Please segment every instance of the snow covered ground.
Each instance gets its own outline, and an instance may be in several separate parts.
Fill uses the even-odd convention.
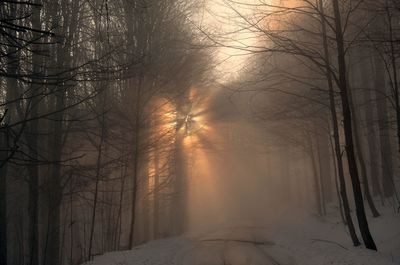
[[[239,222],[234,225],[227,225],[216,228],[210,232],[154,241],[137,247],[130,251],[111,253],[97,257],[88,264],[95,265],[278,265],[383,265],[400,264],[400,216],[396,215],[390,209],[386,209],[383,217],[370,220],[370,227],[380,252],[370,251],[361,246],[356,248],[350,242],[344,226],[338,221],[337,216],[329,215],[323,218],[307,215],[295,214],[291,211],[286,212],[289,217],[268,225],[252,222]]]

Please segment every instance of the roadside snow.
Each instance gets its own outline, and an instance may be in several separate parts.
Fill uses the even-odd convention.
[[[181,264],[180,261],[187,250],[194,246],[194,241],[183,237],[179,237],[175,238],[172,238],[154,241],[144,245],[139,246],[130,251],[115,252],[96,257],[93,261],[86,263],[88,265],[90,264],[95,265],[176,265]]]

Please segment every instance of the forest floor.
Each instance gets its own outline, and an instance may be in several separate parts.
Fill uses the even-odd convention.
[[[336,215],[328,215],[323,218],[309,215],[293,214],[293,210],[287,212],[288,217],[270,226],[266,225],[260,226],[252,222],[238,222],[234,225],[227,225],[223,228],[217,228],[212,232],[184,236],[154,241],[137,247],[130,251],[116,252],[97,257],[88,264],[97,265],[323,265],[327,264],[342,265],[379,265],[400,264],[400,215],[393,213],[393,209],[381,209],[383,216],[375,219],[370,219],[370,227],[380,252],[366,250],[363,246],[353,248],[344,226]]]

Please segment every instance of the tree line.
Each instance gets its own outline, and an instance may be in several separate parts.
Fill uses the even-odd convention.
[[[203,83],[210,64],[209,53],[193,45],[202,41],[195,32],[197,22],[190,19],[202,6],[195,1],[95,0],[59,0],[7,1],[0,1],[0,71],[1,113],[0,144],[1,148],[0,195],[0,264],[79,264],[107,251],[128,249],[148,239],[178,234],[184,225],[178,222],[180,209],[176,205],[180,200],[179,191],[183,176],[179,173],[184,166],[179,157],[182,131],[178,125],[186,118],[186,106],[190,105],[189,93],[193,87]]]
[[[345,1],[336,0],[262,1],[247,2],[226,0],[224,2],[240,25],[238,31],[251,41],[240,41],[224,44],[222,37],[216,34],[208,36],[218,46],[227,46],[247,54],[250,62],[239,79],[230,83],[233,92],[250,94],[251,107],[246,113],[257,123],[262,124],[269,135],[273,134],[278,144],[285,147],[284,154],[293,150],[304,154],[310,161],[307,166],[312,182],[313,200],[317,214],[325,215],[334,197],[338,197],[340,213],[355,246],[361,245],[360,236],[367,249],[378,250],[368,224],[368,215],[377,218],[381,215],[377,203],[390,205],[395,212],[399,211],[400,202],[396,187],[398,187],[399,123],[398,65],[399,51],[399,6],[397,2],[388,0],[376,1],[355,0]],[[290,158],[280,162],[290,165]],[[301,175],[291,177],[293,181]],[[249,16],[247,9],[253,10]]]

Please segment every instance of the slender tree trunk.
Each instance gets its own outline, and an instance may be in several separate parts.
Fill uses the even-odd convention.
[[[55,58],[53,58],[54,73],[58,77],[54,86],[55,90],[53,94],[54,102],[51,111],[55,111],[55,114],[51,116],[54,125],[49,143],[51,147],[50,158],[53,161],[48,182],[49,186],[48,240],[45,247],[46,251],[44,258],[44,265],[57,265],[62,263],[61,258],[61,223],[60,218],[63,195],[62,178],[62,162],[64,144],[68,136],[68,131],[64,123],[66,111],[66,102],[67,92],[69,88],[74,87],[75,84],[73,80],[71,70],[73,67],[73,59],[71,55],[71,48],[77,27],[78,23],[79,1],[74,1],[70,7],[67,0],[62,0],[61,3],[51,3],[51,7],[53,23],[53,27],[56,31]]]
[[[324,54],[326,62],[326,72],[329,91],[330,110],[331,114],[333,133],[334,146],[336,158],[338,175],[339,179],[340,187],[340,197],[342,201],[343,205],[345,220],[349,229],[349,232],[354,245],[355,246],[361,245],[357,236],[351,214],[346,188],[346,184],[343,166],[343,161],[342,157],[339,127],[336,108],[335,93],[333,85],[333,80],[332,78],[330,57],[327,38],[325,18],[323,5],[323,1],[319,0],[319,4],[321,11],[321,20],[322,24],[323,38]]]
[[[141,90],[143,79],[143,75],[144,74],[140,73],[139,80],[136,89],[135,105],[135,109],[134,114],[135,114],[134,143],[133,141],[134,146],[134,150],[133,154],[134,158],[133,163],[133,177],[132,186],[131,217],[129,237],[129,246],[128,244],[129,249],[132,249],[134,244],[134,233],[136,218],[136,212],[138,197],[138,186],[139,180],[138,182],[139,172],[139,154],[140,136],[141,132],[140,128],[141,104]]]
[[[51,152],[51,159],[55,161],[51,168],[51,173],[49,181],[49,214],[48,233],[47,254],[45,258],[45,264],[50,265],[56,265],[60,264],[60,231],[61,233],[60,226],[61,224],[60,219],[62,195],[61,178],[61,162],[62,157],[63,139],[63,127],[64,111],[59,111],[65,109],[65,95],[63,89],[58,88],[58,92],[56,92],[56,100],[55,109],[59,110],[53,117],[55,121],[52,139],[50,140]]]
[[[129,110],[134,118],[133,123],[134,124],[133,131],[134,136],[133,143],[133,159],[132,172],[133,170],[132,180],[131,215],[128,248],[132,249],[134,243],[136,216],[136,212],[138,201],[138,191],[140,163],[141,126],[141,114],[143,108],[142,87],[144,80],[144,59],[146,54],[148,42],[147,44],[146,34],[139,36],[135,35],[136,32],[145,32],[144,18],[146,10],[143,8],[137,8],[137,2],[134,1],[124,0],[125,20],[127,30],[126,34],[127,36],[128,50],[136,51],[129,54],[129,59],[132,64],[140,62],[139,69],[139,74],[135,76],[133,68],[128,70],[129,77],[126,90],[128,95],[129,100],[134,100],[133,109]],[[136,16],[131,16],[133,12]],[[131,102],[126,103],[132,105]]]
[[[314,187],[315,199],[316,207],[318,215],[321,216],[323,215],[323,210],[321,194],[320,185],[320,177],[318,173],[318,167],[316,159],[315,154],[313,143],[313,137],[309,134],[311,133],[307,133],[308,140],[309,144],[308,143],[309,148],[308,153],[310,157],[313,177],[313,183]]]
[[[171,212],[172,216],[171,220],[173,226],[172,230],[174,235],[180,235],[184,232],[186,224],[186,189],[187,167],[187,162],[184,157],[183,150],[183,142],[186,135],[182,135],[182,133],[178,130],[184,126],[186,126],[182,120],[182,124],[177,125],[175,132],[175,138],[173,159],[174,179],[174,192],[173,196],[174,200],[174,205]],[[177,110],[185,115],[190,114],[185,109],[188,103],[186,101],[186,97],[181,98],[177,103]]]
[[[346,147],[349,169],[353,190],[354,198],[356,206],[357,217],[362,237],[365,245],[368,249],[377,250],[377,248],[370,232],[368,222],[366,217],[364,205],[356,159],[354,150],[352,120],[347,83],[347,74],[343,30],[339,4],[339,0],[332,0],[334,12],[335,28],[339,68],[339,86],[340,90],[344,123],[344,127]]]
[[[372,102],[370,82],[367,77],[372,76],[366,68],[369,62],[366,61],[362,48],[360,48],[361,52],[360,53],[362,57],[357,73],[359,77],[359,81],[362,88],[365,102],[368,104],[365,111],[366,115],[365,116],[366,122],[367,136],[369,151],[368,151],[370,166],[370,177],[372,181],[373,195],[378,195],[380,191],[378,173],[378,169],[376,161],[376,156],[378,152],[376,145],[375,133],[373,121],[373,111],[374,103]],[[360,167],[363,178],[363,183],[365,195],[372,213],[374,217],[378,217],[379,213],[376,209],[370,190],[367,167],[365,163],[363,146],[361,139],[361,135],[358,131],[362,129],[354,119],[357,152],[360,158]],[[351,103],[353,113],[357,113],[357,116],[362,117],[357,110],[355,101],[356,97],[352,97]]]
[[[388,2],[387,5],[387,12],[389,28],[390,53],[392,70],[392,75],[391,86],[393,91],[393,95],[395,104],[396,119],[397,125],[397,134],[398,148],[398,152],[400,152],[400,101],[398,76],[397,61],[398,54],[396,54],[396,50],[395,45],[396,40],[394,35],[393,22],[393,15],[390,10]],[[393,179],[392,180],[393,192],[399,206],[400,211],[400,201],[398,193],[396,189],[396,186]]]
[[[39,265],[39,219],[38,215],[39,209],[39,166],[37,161],[38,159],[38,129],[39,123],[37,119],[39,106],[39,98],[41,87],[38,83],[38,79],[41,75],[41,65],[40,44],[33,44],[32,67],[33,67],[32,74],[33,77],[30,94],[31,98],[30,107],[30,117],[34,119],[29,124],[29,131],[27,136],[27,140],[29,148],[29,153],[31,160],[32,160],[28,166],[29,182],[29,221],[30,219],[29,229],[30,265]],[[33,2],[39,6],[32,6],[32,27],[36,29],[41,29],[41,0],[37,0]],[[33,38],[37,41],[41,38],[40,33],[34,33]]]
[[[103,157],[105,152],[104,147],[105,143],[107,126],[106,123],[106,113],[107,109],[106,104],[108,95],[107,90],[107,86],[103,81],[98,82],[99,92],[99,96],[97,99],[96,104],[97,110],[99,117],[98,123],[100,127],[100,137],[97,149],[96,167],[95,174],[95,182],[93,202],[92,210],[91,214],[89,235],[88,250],[87,260],[92,260],[93,248],[94,248],[93,244],[96,227],[96,222],[98,206],[99,196],[100,183],[102,180],[102,165]],[[97,9],[93,8],[93,12],[95,13],[94,20],[96,31],[96,39],[98,40],[96,44],[94,53],[97,60],[102,57],[103,53],[103,40],[100,34],[101,30],[103,29],[101,20],[102,18]],[[102,238],[101,242],[102,246],[104,250],[103,230],[101,231]],[[95,72],[100,70],[96,65],[95,67]],[[100,224],[103,225],[103,221],[101,221]],[[104,202],[104,196],[103,199]]]
[[[321,182],[323,186],[324,195],[324,199],[326,203],[328,203],[332,202],[333,198],[332,175],[331,168],[330,149],[329,145],[330,137],[329,133],[324,130],[321,130],[319,141],[321,161],[321,175],[322,177]],[[323,113],[324,117],[329,117],[329,113]],[[329,120],[327,123],[329,124]]]
[[[364,154],[361,141],[361,135],[359,131],[358,111],[356,109],[353,98],[352,93],[350,86],[348,92],[349,98],[349,102],[352,115],[352,119],[354,131],[354,135],[355,149],[357,155],[360,168],[360,171],[362,179],[362,183],[366,200],[373,216],[374,217],[379,217],[380,215],[376,207],[370,192],[369,182],[367,174],[366,164],[365,163]]]
[[[153,229],[154,239],[158,239],[159,237],[159,224],[160,196],[160,162],[159,151],[157,148],[154,153],[155,178],[154,182],[154,186],[153,190],[154,194],[153,217]]]
[[[389,98],[386,79],[386,65],[378,50],[373,50],[372,54],[374,69],[374,88],[377,110],[378,128],[381,158],[382,180],[382,189],[383,197],[388,198],[394,196],[394,188],[393,184],[394,176],[393,156],[392,151],[391,139],[388,105],[388,98]],[[385,30],[385,20],[383,16],[377,16],[376,19],[372,25],[370,30],[375,34],[377,38],[384,38],[383,33]]]
[[[121,242],[120,242],[122,226],[122,211],[124,195],[125,194],[124,192],[127,174],[128,164],[127,166],[127,161],[124,161],[124,163],[122,167],[122,177],[120,190],[120,194],[118,207],[117,220],[116,225],[115,246],[115,250],[120,250]]]
[[[143,178],[141,182],[141,188],[140,192],[142,193],[141,200],[141,206],[142,210],[141,212],[142,230],[141,228],[142,234],[140,242],[140,243],[144,243],[150,241],[152,237],[151,214],[152,205],[150,204],[151,198],[150,194],[151,192],[150,185],[150,181],[151,175],[149,166],[145,166],[147,167],[142,167],[142,174]],[[150,165],[149,157],[147,157],[147,165]]]
[[[370,86],[364,80],[363,85],[364,90],[365,88],[364,96],[364,100],[367,104],[365,112],[367,135],[368,146],[369,152],[368,151],[370,165],[369,170],[371,176],[372,186],[372,195],[375,196],[382,195],[380,184],[379,175],[378,165],[376,156],[379,154],[377,143],[377,138],[374,123],[374,119],[375,99],[372,94],[372,90]],[[365,69],[365,65],[369,65],[365,62],[360,66],[361,72],[361,78],[371,75],[371,73]]]
[[[7,212],[7,164],[4,164],[0,169],[0,265],[7,265],[8,261],[7,259],[8,249],[7,247],[8,243],[7,229],[8,225],[7,224],[8,221]],[[0,146],[1,150],[0,153],[0,163],[6,160],[8,156],[8,135],[6,131],[1,127],[0,136]]]
[[[395,42],[396,42],[394,34],[393,23],[393,15],[390,10],[389,8],[389,4],[387,2],[387,15],[389,30],[390,53],[391,60],[392,74],[392,82],[393,96],[394,98],[396,115],[397,129],[398,150],[400,153],[400,108],[399,87],[398,78],[397,59],[398,55],[396,53]]]
[[[49,194],[48,215],[48,233],[46,247],[45,264],[52,265],[56,265],[60,263],[61,237],[61,218],[60,220],[62,198],[61,175],[61,171],[62,167],[60,161],[62,157],[62,147],[60,144],[62,141],[62,134],[63,126],[60,124],[54,126],[53,139],[51,140],[52,146],[51,156],[54,160],[53,164],[51,167],[50,179],[48,181]]]
[[[96,163],[95,187],[94,194],[92,212],[91,216],[90,231],[89,238],[88,255],[87,260],[91,260],[92,256],[94,235],[96,222],[96,217],[98,200],[99,192],[99,185],[101,178],[102,159],[103,155],[103,148],[105,137],[105,120],[104,105],[101,110],[102,111],[101,118],[101,132],[100,139],[98,147],[98,151]]]
[[[74,204],[73,191],[74,193],[73,186],[73,182],[72,177],[69,186],[70,184],[70,212],[69,214],[70,218],[69,222],[70,228],[70,254],[69,252],[70,258],[70,265],[74,264]]]
[[[332,160],[334,168],[333,167],[334,173],[335,189],[338,202],[341,219],[344,224],[347,225],[347,223],[344,212],[343,208],[343,204],[341,198],[339,184],[338,180],[339,176],[338,172],[338,168],[337,164],[338,162],[335,155],[335,146],[333,142],[333,138],[335,137],[329,137],[329,141],[331,152],[333,156],[333,158]],[[331,129],[329,125],[329,132],[331,132]]]
[[[8,129],[1,126],[0,129],[0,203],[0,265],[7,265],[8,261],[8,238],[7,234],[8,226],[8,218],[7,210],[8,208],[7,199],[8,189],[7,191],[8,182],[7,178],[8,168],[8,156],[12,154],[9,151],[9,142],[10,132]],[[17,48],[12,46],[8,48],[7,65],[7,73],[11,76],[17,76],[19,64],[18,61]],[[13,100],[17,100],[18,83],[16,78],[10,77],[6,79],[6,103],[12,102]],[[16,104],[7,104],[6,109],[1,118],[1,123],[8,125],[15,119],[14,114],[17,111],[15,107]],[[17,18],[16,9],[16,5],[10,4],[9,10],[8,14],[1,12],[2,15],[6,15],[12,19]],[[17,33],[10,29],[9,34],[15,38]]]
[[[334,163],[335,189],[338,201],[340,214],[342,222],[346,225],[348,225],[347,224],[344,213],[342,201],[341,199],[339,186],[338,179],[339,175],[338,177],[337,162],[335,156],[333,160]],[[330,141],[332,152],[333,153],[335,153],[334,145],[332,141],[332,137],[331,136]]]
[[[323,159],[321,154],[322,152],[321,144],[320,139],[321,141],[321,135],[318,134],[316,141],[317,143],[317,150],[318,164],[320,180],[320,186],[321,200],[321,204],[322,214],[325,215],[326,215],[326,189],[325,191],[326,186],[324,184],[324,180],[326,176],[324,178],[324,174],[325,172]]]
[[[377,105],[377,110],[379,133],[380,149],[381,157],[382,179],[383,193],[386,198],[393,196],[394,192],[393,185],[394,177],[393,164],[392,157],[393,157],[390,137],[389,126],[389,121],[388,112],[386,87],[385,76],[385,67],[384,63],[377,53],[374,54],[375,84],[375,94]]]

